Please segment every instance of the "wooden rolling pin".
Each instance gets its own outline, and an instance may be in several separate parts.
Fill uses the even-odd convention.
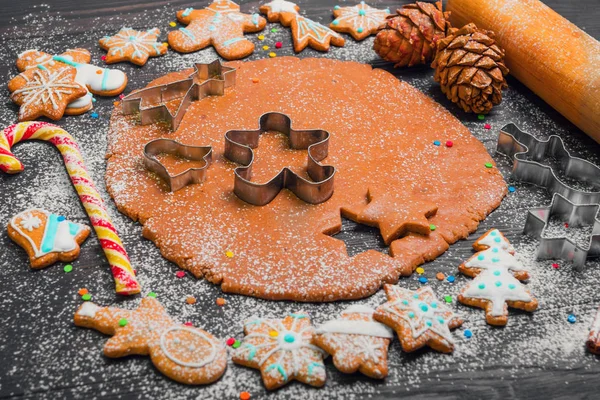
[[[600,143],[600,43],[538,0],[448,0],[447,10],[451,12],[451,22],[456,28],[473,21],[480,28],[495,31],[498,44],[506,50],[506,64],[513,75],[549,104],[595,140]]]

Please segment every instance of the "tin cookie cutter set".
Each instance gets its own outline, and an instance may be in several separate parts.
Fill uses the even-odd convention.
[[[234,169],[234,193],[241,199],[253,205],[262,206],[272,201],[282,189],[287,188],[303,201],[312,204],[318,204],[326,201],[333,195],[335,167],[319,164],[328,155],[329,133],[323,130],[293,130],[291,118],[283,113],[270,112],[262,115],[259,120],[259,130],[231,130],[226,132],[224,156],[231,161],[243,165]],[[225,89],[235,85],[237,69],[224,66],[217,60],[207,64],[195,64],[196,71],[187,79],[140,90],[129,95],[123,99],[122,108],[125,115],[139,113],[141,125],[145,125],[163,121],[169,123],[173,132],[177,129],[192,102],[201,100],[209,96],[221,96],[225,94]],[[203,182],[206,178],[207,171],[212,161],[212,147],[186,145],[170,139],[163,138],[150,141],[145,145],[143,154],[145,167],[150,171],[155,173],[166,182],[172,193],[190,184]],[[275,131],[288,135],[291,149],[308,150],[307,172],[312,181],[306,180],[287,167],[282,169],[275,177],[263,184],[251,182],[254,148],[258,147],[260,135],[267,131]],[[175,175],[170,174],[164,164],[156,157],[161,154],[166,154],[194,161],[205,161],[202,167],[192,168]],[[180,102],[175,114],[169,110],[167,103],[180,98]]]
[[[587,258],[600,257],[600,221],[596,218],[600,205],[600,168],[594,164],[580,158],[572,157],[566,149],[560,136],[552,135],[546,140],[540,140],[528,133],[523,131],[513,124],[509,124],[501,128],[496,152],[509,156],[513,161],[513,178],[547,188],[549,192],[554,194],[550,206],[529,210],[523,233],[539,238],[540,242],[537,253],[538,259],[549,259],[558,258],[572,262],[574,268],[580,270],[584,268]],[[549,221],[554,215],[574,228],[586,225],[593,225],[592,235],[588,246],[583,248],[567,237],[547,238],[543,235]],[[596,190],[592,191],[584,191],[576,189],[559,180],[552,167],[541,163],[548,158],[555,158],[564,172],[565,177],[572,178],[585,182]]]

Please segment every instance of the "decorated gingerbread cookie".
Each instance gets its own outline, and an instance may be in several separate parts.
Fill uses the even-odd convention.
[[[75,80],[78,83],[86,87],[90,93],[68,104],[67,110],[84,108],[91,109],[93,104],[93,99],[91,93],[102,96],[116,96],[123,92],[127,84],[127,75],[120,70],[104,68],[100,68],[90,64],[91,59],[91,55],[88,50],[79,48],[69,49],[65,52],[59,55],[53,55],[36,50],[28,50],[19,54],[16,64],[18,69],[22,72],[29,69],[36,68],[40,64],[50,70],[56,70],[74,66],[77,72]]]
[[[156,368],[171,379],[184,384],[197,385],[212,383],[223,375],[227,362],[227,354],[224,346],[211,334],[201,329],[178,324],[171,319],[157,300],[151,297],[145,297],[137,309],[132,311],[113,307],[102,307],[90,302],[83,303],[75,313],[74,322],[77,326],[91,328],[112,336],[104,346],[104,353],[107,357],[118,358],[130,355],[149,355]]]
[[[506,237],[499,230],[494,228],[487,232],[474,242],[473,247],[476,251],[480,251],[485,250],[491,247],[496,247],[502,250],[509,252],[510,254],[514,254],[515,250]]]
[[[387,325],[395,330],[405,352],[412,352],[424,346],[428,346],[440,352],[449,353],[454,350],[454,342],[450,330],[460,327],[463,321],[452,312],[446,305],[438,301],[432,289],[428,286],[420,288],[415,291],[406,289],[393,285],[384,285],[388,301],[377,308],[374,314],[374,319]]]
[[[186,53],[197,51],[212,45],[220,56],[226,59],[231,60],[243,58],[251,54],[254,50],[254,44],[244,37],[244,33],[260,32],[266,25],[266,20],[257,14],[245,14],[240,12],[240,7],[235,3],[229,0],[217,0],[204,9],[196,10],[190,8],[178,11],[177,18],[181,23],[187,25],[186,27],[170,32],[168,36],[168,42],[175,51]]]
[[[150,57],[157,57],[166,54],[167,50],[166,44],[157,42],[160,32],[157,28],[150,29],[146,31],[138,31],[131,28],[122,27],[119,32],[112,36],[106,36],[99,40],[99,44],[107,53],[105,61],[109,64],[127,61],[143,67]]]
[[[50,213],[42,209],[29,209],[18,214],[11,218],[8,227],[8,234],[11,239],[25,249],[30,259],[31,267],[35,269],[43,268],[53,264],[58,261],[71,262],[79,256],[80,246],[86,239],[91,231],[89,227],[84,225],[67,221],[65,217]]]
[[[8,88],[11,93],[11,100],[20,106],[18,121],[31,121],[43,116],[55,120],[61,119],[64,114],[71,115],[77,115],[89,110],[90,106],[85,102],[79,103],[75,106],[67,109],[68,105],[78,99],[87,95],[87,89],[76,81],[77,70],[73,68],[49,69],[41,65],[23,72],[9,81]]]
[[[373,320],[374,309],[366,306],[357,305],[349,307],[343,311],[338,319],[329,321],[317,328],[312,342],[333,356],[333,361],[337,369],[345,373],[353,373],[358,371],[372,378],[381,379],[386,377],[388,373],[387,354],[389,345],[393,337],[393,331],[385,325]]]
[[[486,250],[481,251],[472,256],[471,258],[459,266],[459,271],[468,276],[475,277],[484,270],[499,268],[507,270],[513,274],[518,280],[525,280],[529,279],[529,273],[525,267],[517,260],[515,256],[503,250],[499,247],[491,247]]]
[[[245,322],[244,329],[245,336],[240,346],[233,354],[232,359],[235,363],[260,370],[265,387],[270,390],[278,388],[294,380],[318,387],[324,386],[326,375],[323,359],[327,354],[318,347],[312,344],[315,331],[307,314],[303,312],[289,314],[283,319],[265,319],[254,317]]]
[[[350,33],[354,39],[359,41],[364,39],[373,34],[377,33],[379,28],[386,23],[386,19],[390,12],[389,8],[384,10],[373,8],[361,1],[358,5],[345,7],[335,6],[333,13],[335,18],[330,25],[330,28],[337,32]]]
[[[291,28],[294,47],[295,52],[299,53],[309,46],[314,49],[320,51],[328,51],[331,45],[340,47],[345,45],[345,39],[336,32],[321,24],[311,20],[297,13],[283,12],[279,12],[279,22],[283,25]]]
[[[301,8],[294,3],[284,0],[274,0],[259,7],[259,11],[263,14],[267,15],[267,20],[270,22],[280,22],[281,13],[285,13],[298,14]]]

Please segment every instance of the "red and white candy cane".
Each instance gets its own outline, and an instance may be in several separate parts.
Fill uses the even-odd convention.
[[[46,122],[23,122],[5,128],[0,137],[0,170],[10,174],[19,173],[24,169],[23,165],[14,155],[11,151],[11,147],[16,143],[27,140],[40,140],[49,142],[56,146],[62,155],[67,171],[99,239],[104,252],[109,262],[114,279],[117,293],[127,295],[140,293],[140,286],[136,279],[134,271],[130,265],[129,258],[117,233],[106,211],[103,201],[87,171],[77,144],[71,135],[61,128]]]

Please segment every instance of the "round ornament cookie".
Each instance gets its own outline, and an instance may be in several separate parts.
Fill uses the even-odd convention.
[[[487,215],[500,204],[507,188],[497,168],[486,168],[486,163],[494,163],[483,145],[443,107],[389,73],[357,62],[281,57],[248,62],[231,62],[226,65],[237,68],[237,84],[222,95],[191,103],[175,133],[164,124],[141,125],[135,116],[126,116],[116,107],[110,123],[106,184],[120,211],[143,224],[143,234],[160,248],[162,255],[196,276],[220,285],[223,291],[276,300],[325,301],[363,298],[375,292],[385,283],[395,283],[401,275],[410,275],[415,267],[440,255],[454,242],[468,236]],[[234,170],[239,166],[223,157],[227,130],[257,130],[261,114],[278,111],[291,117],[293,129],[321,129],[329,132],[328,156],[320,163],[336,167],[333,197],[319,205],[308,204],[284,189],[266,206],[252,206],[234,195]],[[166,184],[143,167],[143,147],[151,140],[164,137],[189,145],[213,147],[213,159],[204,182],[170,193]],[[292,150],[285,134],[270,132],[261,135],[254,153],[251,182],[265,183],[286,166],[306,179],[307,150]],[[334,236],[341,230],[341,216],[379,228],[390,246],[388,255],[373,249],[350,257],[344,242]],[[166,155],[160,159],[173,174],[198,165]],[[150,84],[158,85],[186,78],[194,71],[190,69],[166,75]],[[434,146],[434,140],[453,140],[453,147]],[[179,107],[176,98],[166,105]]]

